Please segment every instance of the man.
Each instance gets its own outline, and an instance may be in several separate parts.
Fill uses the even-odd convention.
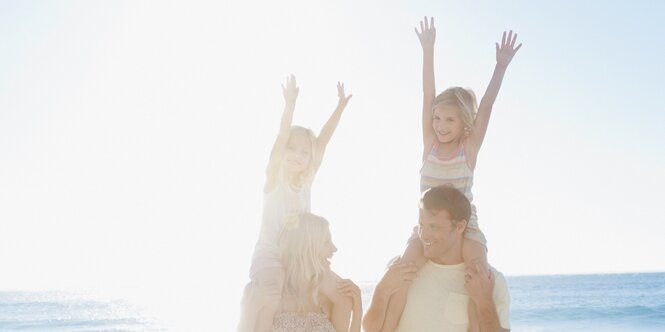
[[[475,303],[479,329],[484,332],[509,331],[509,305],[510,299],[506,283],[502,274],[492,268],[490,272],[477,266],[465,266],[462,254],[462,245],[464,231],[471,212],[470,204],[467,198],[455,188],[448,186],[439,186],[430,189],[423,194],[420,205],[419,238],[422,243],[424,256],[427,261],[419,269],[414,262],[397,262],[392,264],[376,287],[371,304],[363,320],[363,328],[368,332],[388,330],[392,324],[388,321],[398,319],[397,332],[457,331],[467,331],[469,323],[468,314],[468,300]],[[390,297],[404,287],[409,287],[406,305],[402,313],[386,313]]]

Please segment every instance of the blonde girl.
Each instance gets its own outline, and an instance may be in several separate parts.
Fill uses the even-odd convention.
[[[432,17],[429,22],[426,16],[420,23],[420,30],[415,29],[423,50],[423,105],[422,114],[423,148],[420,186],[421,192],[438,185],[449,184],[461,191],[472,201],[473,172],[476,166],[477,157],[486,133],[493,105],[497,97],[506,70],[516,52],[522,47],[521,43],[515,47],[517,34],[503,32],[501,43],[496,43],[496,63],[493,75],[483,97],[478,106],[473,90],[457,87],[448,88],[437,96],[435,92],[434,65],[434,45],[436,33]],[[487,243],[484,235],[479,229],[475,206],[472,203],[472,214],[464,235],[463,256],[465,263],[470,266],[477,262],[489,269],[487,258]],[[383,331],[392,331],[397,325],[406,301],[406,288],[391,297],[389,311],[383,326]],[[406,262],[413,261],[419,266],[424,263],[422,244],[415,233],[409,242],[401,261]],[[478,329],[474,303],[469,300],[469,315],[471,331]]]
[[[321,164],[327,146],[339,122],[344,109],[353,95],[345,95],[343,84],[337,83],[338,105],[317,137],[310,129],[298,126],[292,126],[292,119],[299,90],[294,76],[290,75],[282,87],[285,105],[280,124],[280,129],[272,149],[266,173],[266,181],[264,187],[264,198],[262,220],[259,236],[254,252],[250,269],[250,282],[245,288],[242,304],[242,312],[238,330],[244,332],[269,331],[272,324],[274,314],[279,306],[284,278],[284,273],[280,258],[278,243],[282,220],[286,214],[310,211],[310,190],[313,179]]]
[[[285,280],[280,307],[275,315],[272,327],[274,332],[359,332],[362,313],[360,290],[352,281],[342,279],[330,269],[330,260],[337,249],[331,239],[328,223],[324,218],[306,212],[291,216],[287,216],[279,242],[283,266],[285,271]]]

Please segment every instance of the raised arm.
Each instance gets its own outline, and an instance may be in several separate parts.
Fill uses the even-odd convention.
[[[322,128],[317,140],[317,150],[314,168],[315,175],[321,164],[327,146],[338,125],[344,110],[353,95],[345,95],[343,83],[337,82],[338,103],[336,108],[328,120]]]
[[[522,44],[515,46],[517,34],[513,34],[512,29],[508,34],[504,31],[502,37],[501,44],[496,43],[496,65],[492,77],[485,93],[480,102],[474,125],[473,134],[469,137],[470,151],[474,160],[483,142],[488,126],[492,108],[498,94],[507,68],[517,51],[521,48]]]
[[[298,97],[299,89],[296,84],[296,79],[294,75],[289,75],[286,80],[286,86],[282,85],[283,94],[285,102],[284,110],[281,118],[279,131],[272,149],[266,173],[267,173],[266,182],[264,186],[264,191],[268,192],[272,190],[277,182],[277,178],[281,161],[283,157],[289,137],[290,128],[292,123],[293,114],[297,97]]]
[[[392,264],[376,287],[373,294],[370,306],[365,314],[362,324],[365,332],[374,332],[387,331],[386,324],[389,314],[387,313],[388,305],[393,294],[405,287],[415,278],[417,270],[415,263],[409,262],[402,263],[398,262]],[[393,330],[398,326],[399,320],[390,328]]]
[[[422,121],[423,143],[423,158],[427,153],[432,143],[435,138],[435,134],[432,125],[432,107],[436,96],[434,72],[434,46],[436,35],[436,30],[434,26],[433,16],[428,23],[428,18],[424,16],[424,20],[420,22],[420,31],[415,27],[415,31],[420,41],[423,51],[423,100]]]

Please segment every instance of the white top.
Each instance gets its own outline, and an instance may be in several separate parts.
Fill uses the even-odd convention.
[[[433,331],[456,332],[466,332],[468,328],[468,294],[464,286],[465,264],[453,265],[441,265],[429,261],[418,271],[418,275],[409,288],[406,304],[396,331],[401,332],[426,332]],[[510,329],[509,314],[510,297],[504,275],[492,268],[495,278],[493,297],[501,326],[506,329]]]
[[[300,190],[294,190],[290,185],[283,183],[278,183],[271,192],[264,194],[262,222],[258,240],[254,252],[250,269],[250,279],[259,271],[266,268],[281,267],[280,256],[280,252],[278,244],[284,216],[293,213],[310,212],[310,183],[306,183]]]

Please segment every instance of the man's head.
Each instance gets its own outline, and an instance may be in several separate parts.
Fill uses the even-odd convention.
[[[449,265],[463,262],[462,255],[462,243],[464,231],[471,214],[470,202],[463,193],[448,184],[431,188],[424,192],[421,198],[420,205],[419,235],[423,244],[424,256],[436,263]]]

